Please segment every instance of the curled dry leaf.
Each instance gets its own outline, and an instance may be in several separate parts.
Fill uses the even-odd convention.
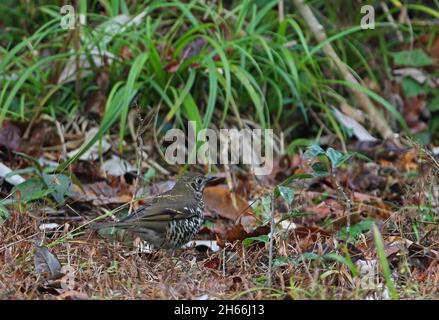
[[[376,141],[377,139],[370,134],[358,121],[342,113],[335,108],[333,107],[332,109],[335,117],[341,124],[347,128],[352,130],[353,134],[357,137],[358,140],[363,141]]]
[[[239,217],[235,225],[232,229],[228,230],[226,236],[226,240],[233,242],[239,240],[241,241],[247,238],[251,237],[255,237],[268,234],[270,231],[270,226],[264,226],[258,225],[258,220],[251,214],[247,213]]]
[[[54,254],[51,253],[45,246],[41,246],[34,242],[35,249],[34,256],[34,262],[35,272],[47,275],[47,278],[52,279],[62,276],[61,269],[61,264]]]
[[[102,164],[101,169],[103,171],[107,174],[109,175],[116,176],[121,176],[126,174],[126,173],[135,171],[135,168],[126,160],[119,157],[115,155],[112,155],[111,159],[107,160]]]
[[[8,120],[5,120],[1,126],[0,127],[0,146],[5,146],[8,150],[15,151],[19,149],[21,141],[21,131],[18,127],[13,124]]]
[[[338,217],[344,214],[345,210],[343,204],[333,199],[326,199],[318,204],[318,205],[305,209],[306,212],[309,212],[314,214],[312,221],[318,221],[323,220],[329,216],[334,214],[337,218]]]
[[[404,263],[406,261],[413,267],[422,270],[427,270],[433,262],[438,261],[439,257],[439,252],[399,236],[391,236],[386,239],[385,250],[386,256],[392,266],[396,268],[398,267],[400,263]]]
[[[96,206],[122,203],[126,203],[131,201],[131,194],[119,194],[119,188],[114,188],[105,181],[102,181],[93,183],[82,185],[82,191],[74,184],[72,190],[70,197],[74,200],[81,202],[92,202],[92,204]]]
[[[314,246],[315,244],[323,239],[328,239],[332,236],[328,232],[316,226],[302,226],[296,225],[296,228],[290,232],[290,242],[299,245],[302,250],[308,250]]]

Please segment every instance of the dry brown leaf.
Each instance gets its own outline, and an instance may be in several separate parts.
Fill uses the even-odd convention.
[[[204,193],[204,198],[206,209],[206,215],[212,217],[220,216],[221,218],[225,218],[234,221],[242,214],[247,213],[252,213],[252,210],[244,199],[237,194],[235,194],[237,207],[233,207],[232,197],[230,192],[226,185],[216,185],[218,186],[206,187]]]
[[[0,127],[0,146],[3,146],[12,151],[14,151],[18,150],[21,142],[21,132],[20,128],[19,128],[13,124],[8,120],[5,120]]]
[[[252,237],[256,237],[262,235],[268,234],[271,229],[267,226],[262,226],[258,225],[257,219],[251,214],[247,213],[238,218],[237,222],[233,228],[227,231],[226,240],[233,242],[239,240],[241,241],[247,238]]]

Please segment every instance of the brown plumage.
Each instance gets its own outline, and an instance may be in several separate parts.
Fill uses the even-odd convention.
[[[199,230],[204,218],[204,212],[203,191],[206,183],[212,180],[207,178],[200,174],[192,173],[187,173],[176,182],[174,188],[153,199],[150,203],[137,209],[130,215],[115,223],[109,223],[99,224],[94,227],[99,229],[113,227],[117,230],[122,230],[140,238],[156,248],[177,249],[192,239]]]

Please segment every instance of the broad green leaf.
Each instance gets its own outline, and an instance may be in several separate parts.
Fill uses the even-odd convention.
[[[307,149],[303,156],[305,160],[310,160],[314,158],[319,155],[324,154],[325,152],[319,145],[313,144]]]
[[[277,189],[278,189],[280,194],[286,202],[290,205],[294,199],[295,193],[294,189],[287,187],[282,186],[278,186]]]
[[[432,65],[433,63],[432,59],[428,56],[427,57],[426,53],[421,49],[418,48],[413,50],[407,51],[403,51],[392,53],[394,60],[395,64],[397,65],[401,65],[417,67],[426,66]]]
[[[47,174],[43,173],[43,179],[46,184],[51,191],[52,195],[58,204],[63,204],[65,200],[65,196],[70,194],[72,190],[72,183],[68,176],[61,174]]]
[[[373,220],[367,219],[360,221],[360,222],[350,226],[349,231],[349,235],[347,235],[347,229],[346,227],[341,230],[339,234],[339,238],[342,239],[346,239],[346,241],[351,242],[356,240],[358,236],[370,230],[373,224]]]
[[[316,177],[325,177],[329,175],[329,173],[327,167],[321,162],[317,162],[312,165],[313,173],[313,175]]]
[[[41,180],[37,178],[32,178],[14,187],[12,190],[16,199],[23,203],[28,203],[28,202],[42,198],[51,193],[51,190],[47,189],[45,184]]]
[[[428,93],[428,87],[425,86],[420,84],[412,79],[407,77],[402,80],[402,85],[404,93],[406,97],[411,97],[419,95]]]
[[[331,163],[333,169],[337,167],[338,167],[340,161],[343,157],[343,154],[340,152],[330,147],[330,148],[327,149],[326,154],[329,159],[330,159]]]

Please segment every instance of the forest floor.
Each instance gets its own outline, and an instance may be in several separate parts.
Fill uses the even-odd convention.
[[[107,175],[94,161],[81,161],[71,170],[81,182],[81,190],[74,184],[64,191],[61,204],[53,202],[62,191],[64,175],[50,176],[56,187],[45,191],[39,184],[47,175],[28,183],[12,196],[16,201],[8,211],[9,216],[0,226],[0,299],[74,299],[91,298],[114,299],[220,299],[373,299],[404,298],[431,299],[438,298],[439,276],[439,242],[437,221],[438,203],[438,163],[432,154],[416,145],[402,147],[388,141],[381,143],[357,144],[350,146],[370,160],[351,158],[336,168],[331,175],[316,174],[314,164],[320,161],[299,153],[277,159],[272,173],[258,179],[233,166],[231,172],[218,172],[216,176],[223,177],[224,182],[205,189],[206,219],[194,246],[173,252],[166,251],[142,252],[135,243],[121,243],[92,231],[88,227],[90,221],[126,210],[135,189],[135,173],[128,173],[118,176]],[[140,186],[141,199],[132,203],[136,207],[150,197],[172,188],[173,180],[156,171],[154,178]],[[233,192],[226,186],[228,173],[232,178]],[[271,214],[277,225],[270,231]],[[20,200],[36,198],[41,200],[27,203]],[[272,234],[273,248],[270,258],[270,240]],[[30,165],[32,160],[21,159]]]

